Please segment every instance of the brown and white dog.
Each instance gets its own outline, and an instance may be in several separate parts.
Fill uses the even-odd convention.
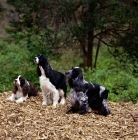
[[[7,100],[14,101],[17,103],[21,103],[25,101],[26,101],[27,98],[31,96],[36,96],[38,94],[38,90],[35,86],[34,84],[29,81],[26,80],[23,76],[19,75],[14,81],[14,86],[13,93],[9,98],[8,96]]]

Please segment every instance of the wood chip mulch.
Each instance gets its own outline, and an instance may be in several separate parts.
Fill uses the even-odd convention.
[[[42,106],[42,95],[40,94],[36,97],[32,97],[27,99],[27,101],[20,104],[17,104],[14,102],[7,101],[6,98],[11,95],[11,92],[5,92],[0,94],[0,140],[138,140],[138,103],[134,104],[130,102],[128,103],[123,103],[107,102],[111,110],[111,114],[106,117],[95,114],[93,111],[89,111],[86,115],[72,114],[66,114],[66,111],[70,108],[69,97],[67,99],[66,105],[58,105],[55,109],[51,106]]]

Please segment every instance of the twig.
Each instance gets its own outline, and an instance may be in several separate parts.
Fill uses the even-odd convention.
[[[138,121],[134,116],[134,115],[130,113],[131,116],[134,122],[138,122]]]
[[[125,134],[122,136],[119,137],[122,138],[128,135],[133,134],[134,134],[134,132],[130,132],[130,133]]]

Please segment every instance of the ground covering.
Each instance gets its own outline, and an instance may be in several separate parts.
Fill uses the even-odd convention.
[[[90,110],[86,115],[72,114],[66,114],[66,111],[70,108],[69,97],[67,99],[66,105],[62,106],[58,105],[56,109],[51,106],[42,106],[42,97],[41,93],[36,97],[28,98],[26,102],[19,104],[5,100],[9,95],[10,97],[11,92],[0,93],[0,139],[3,140],[102,140],[132,140],[138,140],[138,103],[134,104],[130,102],[128,103],[117,103],[108,101],[108,106],[109,104],[112,114],[106,117],[96,114]]]

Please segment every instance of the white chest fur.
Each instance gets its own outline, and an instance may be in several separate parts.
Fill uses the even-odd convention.
[[[21,103],[25,101],[26,101],[27,97],[28,99],[28,93],[24,98],[23,94],[22,89],[21,87],[18,87],[18,89],[16,93],[17,94],[12,94],[11,96],[7,98],[7,100],[14,101],[17,103]]]
[[[23,95],[23,94],[21,90],[18,90],[15,95],[16,100],[17,99],[24,96]]]

